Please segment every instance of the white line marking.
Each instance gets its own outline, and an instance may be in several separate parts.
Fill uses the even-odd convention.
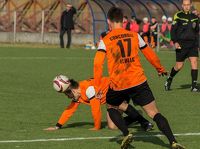
[[[60,138],[54,139],[56,138],[50,139],[43,139],[27,140],[4,140],[0,141],[0,143],[24,143],[39,142],[48,142],[63,141],[70,141],[85,140],[97,140],[112,139],[116,138],[118,137],[111,136],[109,137],[85,137],[69,138]],[[133,137],[138,138],[143,138],[158,137],[162,137],[165,135],[158,134],[156,135],[137,135]],[[200,133],[182,133],[180,134],[173,134],[176,136],[200,136]]]
[[[0,60],[51,60],[66,59],[71,59],[69,60],[73,59],[71,60],[76,59],[80,59],[78,60],[82,59],[80,60],[88,59],[92,59],[94,58],[84,57],[0,57]]]

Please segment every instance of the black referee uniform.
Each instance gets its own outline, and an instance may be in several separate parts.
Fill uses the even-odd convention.
[[[181,46],[179,47],[175,47],[179,49],[176,50],[176,64],[177,66],[178,62],[182,63],[184,62],[186,58],[197,57],[199,56],[198,52],[199,44],[199,20],[198,16],[197,16],[189,11],[190,12],[180,11],[175,14],[174,19],[172,26],[171,33],[171,40],[175,43],[173,44],[177,43]],[[198,72],[198,68],[192,68],[191,71],[192,82],[191,89],[192,92],[200,92],[200,90],[197,85]],[[175,68],[173,67],[169,76],[165,83],[165,89],[166,91],[170,90],[170,88],[172,81],[174,77],[178,72],[180,70],[175,70]],[[191,64],[192,66],[192,61]]]
[[[171,34],[171,40],[175,43],[179,43],[181,49],[176,49],[176,61],[179,62],[183,62],[186,58],[191,57],[198,57],[198,53],[199,41],[198,43],[199,37],[199,18],[195,14],[191,13],[190,12],[186,13],[184,11],[180,11],[176,13],[174,17],[174,21],[172,25]]]

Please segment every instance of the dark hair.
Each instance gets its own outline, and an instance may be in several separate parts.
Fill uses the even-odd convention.
[[[128,19],[128,17],[127,16],[123,16],[123,18]]]
[[[108,12],[107,14],[107,18],[112,22],[117,22],[115,23],[123,22],[123,12],[120,8],[116,7],[111,7]]]
[[[70,83],[70,89],[77,89],[79,87],[79,83],[73,79],[69,79]]]

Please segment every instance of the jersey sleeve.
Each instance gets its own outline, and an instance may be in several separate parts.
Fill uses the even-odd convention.
[[[76,102],[71,102],[71,103],[64,111],[61,115],[58,121],[57,125],[60,125],[60,127],[65,124],[77,109],[80,103]]]
[[[199,43],[200,37],[199,31],[200,29],[200,18],[197,17],[197,22],[195,30],[196,28],[196,39],[195,43],[196,41],[196,45],[199,49],[200,45],[199,46],[200,41]]]
[[[154,51],[148,46],[147,46],[141,50],[146,59],[156,68],[157,72],[164,72],[165,70],[165,68],[161,65],[160,60]]]
[[[177,12],[174,16],[171,30],[170,35],[171,33],[171,39],[174,43],[178,41],[177,35],[178,23],[178,14]]]
[[[101,83],[101,79],[103,74],[103,66],[106,54],[104,52],[98,51],[97,50],[94,60],[94,69],[93,67],[94,75],[94,85],[96,92],[100,91],[98,89]]]
[[[104,42],[101,38],[97,49],[99,51],[106,52],[106,47]]]
[[[138,34],[137,33],[138,37],[139,47],[141,50],[145,48],[146,46],[147,48],[147,45],[140,35]]]
[[[86,90],[86,95],[89,100],[93,99],[95,96],[95,90],[94,86],[89,86]]]
[[[92,115],[94,122],[94,128],[99,129],[101,128],[101,120],[102,116],[101,111],[101,104],[99,99],[93,98],[94,99],[90,100],[91,108]]]

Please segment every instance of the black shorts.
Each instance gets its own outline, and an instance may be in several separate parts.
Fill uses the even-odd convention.
[[[122,102],[127,101],[131,98],[135,104],[142,106],[144,106],[150,103],[155,100],[155,99],[151,90],[147,82],[145,82],[140,85],[127,89],[119,91],[115,91],[109,88],[107,93],[106,96],[106,102],[111,105],[115,106],[119,106]]]
[[[176,49],[176,62],[183,62],[186,58],[191,57],[199,57],[198,51],[198,47],[195,47],[194,44],[190,43],[186,43],[188,42],[184,43],[182,43],[180,44],[181,48],[182,49]]]

